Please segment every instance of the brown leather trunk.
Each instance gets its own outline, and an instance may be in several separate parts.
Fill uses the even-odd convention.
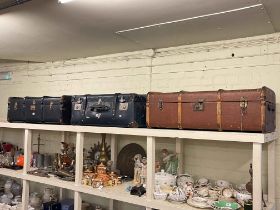
[[[161,93],[156,93],[152,92],[148,94],[147,109],[147,127],[164,128],[170,128],[191,129],[237,131],[260,132],[271,132],[275,130],[275,93],[267,87],[257,89],[235,90],[202,91],[198,92]]]

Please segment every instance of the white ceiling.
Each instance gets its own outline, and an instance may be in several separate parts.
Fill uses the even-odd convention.
[[[24,60],[29,61],[50,61],[99,55],[120,52],[180,45],[251,36],[276,32],[280,31],[280,0],[263,0],[263,2],[256,0],[77,0],[67,4],[58,4],[56,0],[34,0],[21,5],[0,11],[0,59]],[[189,18],[185,21],[124,32],[119,34],[115,32],[143,26],[177,20]],[[237,11],[228,11],[257,4],[263,4],[254,7]],[[224,12],[229,12],[213,15],[208,14]],[[191,18],[206,15],[207,17]]]

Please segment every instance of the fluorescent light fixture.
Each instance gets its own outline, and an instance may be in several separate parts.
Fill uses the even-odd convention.
[[[58,2],[64,4],[64,3],[68,3],[73,1],[75,0],[58,0]]]
[[[207,14],[191,17],[183,19],[175,20],[166,22],[158,23],[150,25],[143,26],[129,29],[118,31],[114,33],[118,34],[126,32],[138,30],[148,28],[165,25],[175,23],[187,21],[195,19],[204,18],[213,16],[218,15],[230,13],[240,11],[257,7],[261,7],[264,5],[260,4],[256,4],[254,5],[248,6],[235,9],[218,12]]]

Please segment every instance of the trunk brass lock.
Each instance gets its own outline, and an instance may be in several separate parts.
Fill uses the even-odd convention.
[[[161,110],[163,110],[163,101],[161,100],[159,100],[158,104],[158,108]]]
[[[241,97],[240,100],[240,106],[242,110],[244,110],[248,107],[248,103],[247,99],[246,99],[243,97]]]
[[[53,105],[53,101],[51,101],[49,107],[50,110],[52,110]]]
[[[203,99],[199,99],[198,101],[194,103],[193,107],[193,111],[203,111],[204,109],[204,100]]]
[[[36,110],[36,106],[35,105],[31,105],[30,108],[31,111],[35,111]]]

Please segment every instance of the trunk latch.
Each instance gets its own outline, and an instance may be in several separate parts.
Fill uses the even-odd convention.
[[[161,100],[159,100],[158,104],[158,108],[161,110],[163,110],[163,101]]]
[[[194,103],[193,107],[193,111],[203,111],[204,109],[204,100],[203,99],[199,99],[198,101]]]
[[[248,102],[246,98],[245,97],[241,97],[240,100],[240,106],[242,110],[245,110],[247,108],[248,104]]]

